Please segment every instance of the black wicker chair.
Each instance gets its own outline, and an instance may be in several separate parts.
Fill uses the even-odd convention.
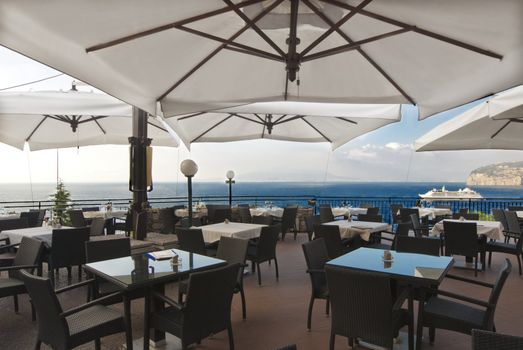
[[[369,207],[368,209],[367,207],[367,211],[366,214],[371,215],[378,215],[379,213],[379,208],[377,207]]]
[[[159,293],[154,293],[152,297],[160,300],[169,305],[167,308],[150,314],[150,327],[157,330],[168,332],[181,339],[182,349],[186,350],[192,343],[198,343],[204,338],[224,330],[228,330],[229,349],[234,350],[234,342],[231,321],[231,303],[238,276],[239,264],[234,264],[220,268],[191,274],[189,278],[185,303],[181,304]],[[149,327],[147,327],[144,336],[144,349],[149,349]]]
[[[495,331],[494,316],[498,300],[506,280],[511,270],[511,262],[506,258],[503,266],[498,275],[495,283],[492,284],[449,274],[445,277],[479,286],[491,288],[491,292],[488,301],[478,300],[470,297],[441,290],[431,290],[432,293],[437,295],[430,297],[424,305],[423,312],[418,322],[417,337],[418,341],[418,345],[417,349],[421,349],[421,340],[423,331],[423,327],[429,327],[429,339],[431,344],[435,341],[435,328],[450,330],[466,334],[471,334],[472,329],[478,329],[490,331]],[[466,304],[451,300],[451,299],[466,302]],[[470,306],[467,304],[474,304],[475,306]],[[442,298],[439,295],[446,297]]]
[[[402,204],[391,204],[390,207],[390,211],[393,225],[394,224],[396,224],[400,222],[401,220],[400,213],[400,209],[404,207],[403,206]]]
[[[11,230],[16,229],[27,228],[29,227],[29,223],[27,218],[16,218],[12,219],[8,219],[0,220],[0,232],[4,231],[5,230]]]
[[[479,214],[477,213],[456,213],[452,215],[452,219],[456,220],[461,218],[462,217],[467,220],[471,220],[478,221],[479,219]]]
[[[399,211],[400,222],[411,222],[411,214],[417,214],[419,218],[419,210],[416,208],[400,208]]]
[[[259,216],[253,216],[252,218],[252,222],[253,224],[268,225],[268,226],[273,225],[274,221],[274,218],[271,216],[257,215]]]
[[[370,214],[366,213],[368,214],[358,214],[357,219],[358,217],[358,221],[375,222],[383,222],[383,218],[382,215],[378,214]]]
[[[522,275],[522,271],[521,260],[523,245],[523,232],[520,227],[516,212],[508,211],[505,213],[507,222],[510,235],[516,239],[516,243],[514,244],[492,241],[487,243],[485,249],[489,253],[488,260],[489,267],[491,264],[492,252],[496,252],[500,253],[511,254],[516,256],[518,263],[519,271],[519,275]]]
[[[523,206],[508,206],[508,211],[523,211]]]
[[[507,335],[493,332],[474,329],[472,332],[472,350],[519,350],[523,349],[523,337],[519,337],[511,335]]]
[[[258,284],[261,285],[261,274],[259,264],[265,262],[275,261],[276,278],[279,279],[279,272],[276,254],[276,247],[280,230],[280,225],[269,226],[263,227],[259,238],[256,242],[248,247],[247,258],[252,264],[252,271],[257,270],[258,278]]]
[[[28,269],[31,273],[40,265],[44,248],[42,241],[28,237],[23,237],[16,255],[12,266],[0,267],[0,271],[8,271],[8,278],[4,278],[0,279],[0,298],[11,296],[14,298],[14,310],[17,314],[19,309],[18,300],[18,295],[27,293],[26,287],[20,277],[21,269]],[[34,309],[32,308],[32,314],[34,320]]]
[[[40,215],[39,211],[30,211],[28,212],[24,212],[20,213],[20,218],[23,219],[27,219],[28,225],[28,227],[37,227]]]
[[[334,350],[335,335],[347,336],[350,346],[354,346],[354,341],[358,339],[389,349],[393,349],[393,339],[398,335],[399,329],[405,325],[411,326],[406,310],[400,308],[406,297],[406,292],[399,296],[394,303],[391,288],[391,281],[388,276],[326,265],[325,269],[329,291],[330,301],[332,307],[330,341],[329,348]]]
[[[217,223],[222,222],[224,221],[225,217],[221,218],[217,218],[216,215],[216,211],[220,209],[229,209],[230,211],[231,207],[229,205],[217,204],[209,204],[205,207],[207,207],[207,220],[209,224]],[[221,212],[224,213],[226,212]]]
[[[68,271],[68,277],[71,278],[71,270],[72,266],[78,266],[78,277],[80,281],[82,277],[82,270],[81,265],[85,263],[85,242],[89,240],[90,227],[79,227],[81,228],[63,229],[54,229],[52,232],[52,248],[47,258],[49,276],[54,286],[55,279],[55,272],[58,272],[60,268],[66,267]]]
[[[97,217],[92,219],[89,226],[90,230],[90,236],[101,236],[105,234],[105,225],[106,221],[105,218],[101,217]]]
[[[176,231],[180,248],[182,250],[202,255],[207,255],[207,251],[205,241],[204,243],[203,233],[201,229],[187,228],[177,228]]]
[[[320,222],[321,224],[334,221],[334,218],[331,207],[330,205],[326,206],[323,205],[319,207],[320,218]]]
[[[469,257],[473,257],[475,266],[474,270],[475,272],[475,276],[477,276],[477,271],[480,248],[477,232],[477,223],[444,221],[445,249],[445,253],[447,256],[458,255]]]
[[[127,333],[128,328],[125,323],[123,315],[116,311],[101,305],[107,298],[114,297],[115,294],[63,311],[58,299],[57,294],[91,283],[92,279],[54,291],[49,279],[31,275],[25,271],[21,271],[21,277],[36,309],[38,324],[38,332],[35,349],[40,349],[42,343],[46,344],[57,350],[71,349],[94,340],[96,350],[101,350],[100,338],[110,335],[123,332]],[[132,348],[132,341],[127,343],[127,349]]]
[[[324,270],[325,264],[329,259],[324,239],[321,238],[302,244],[302,247],[307,265],[307,273],[309,273],[311,281],[311,295],[309,303],[307,321],[307,329],[311,331],[311,320],[314,301],[316,299],[322,299],[326,300],[326,314],[329,315],[329,294]]]
[[[326,246],[329,258],[333,259],[342,255],[349,252],[349,248],[345,245],[341,238],[339,226],[335,225],[315,225],[314,227],[315,239],[323,238]],[[348,244],[349,240],[344,243]]]
[[[238,208],[241,222],[244,223],[252,223],[252,218],[249,207],[241,206],[241,207],[239,206]]]
[[[469,209],[467,208],[460,208],[458,212],[459,214],[463,215],[468,213],[469,211]]]
[[[395,231],[382,231],[378,237],[378,242],[372,243],[365,245],[369,248],[389,250],[396,250],[396,243],[399,236],[408,236],[412,225],[408,222],[406,223],[397,223]],[[383,240],[391,242],[390,244],[385,244],[381,242]]]
[[[231,221],[232,217],[232,213],[231,208],[216,208],[214,211],[214,215],[211,223],[221,223],[227,220]]]
[[[428,236],[429,234],[430,229],[428,225],[421,224],[418,211],[417,212],[410,215],[410,221],[412,225],[412,228],[414,232],[415,236],[419,237]]]
[[[306,227],[309,241],[311,241],[313,239],[314,233],[314,227],[315,225],[319,225],[321,224],[319,215],[310,215],[305,218]]]
[[[430,255],[435,256],[439,256],[440,250],[440,243],[439,239],[435,238],[421,237],[397,236],[395,244],[396,251],[401,252],[413,253]]]
[[[85,227],[87,224],[82,210],[69,210],[68,209],[67,214],[69,217],[71,224],[72,227]]]
[[[281,220],[281,226],[282,242],[285,238],[285,235],[290,231],[292,231],[294,235],[294,240],[296,240],[297,232],[296,223],[296,219],[298,208],[297,206],[286,206],[288,207],[284,208],[283,214]]]

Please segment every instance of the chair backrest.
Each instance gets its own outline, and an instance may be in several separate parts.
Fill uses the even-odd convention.
[[[407,223],[398,223],[396,227],[395,234],[397,236],[408,236],[411,228],[411,223],[409,222],[405,222]]]
[[[232,217],[232,213],[231,208],[218,208],[214,210],[214,215],[212,223],[220,223],[225,221],[226,219],[230,221]]]
[[[321,223],[320,216],[318,215],[310,215],[305,217],[306,229],[309,236],[309,240],[311,240],[313,236],[314,232],[314,226],[316,225],[320,225]]]
[[[328,206],[320,206],[319,210],[320,214],[320,221],[321,223],[325,223],[334,221],[334,217],[330,205]]]
[[[98,211],[100,210],[99,207],[94,206],[92,207],[83,207],[82,206],[81,211],[86,212]]]
[[[100,261],[119,258],[129,256],[131,255],[131,247],[129,238],[125,237],[125,238],[108,239],[89,241],[85,242],[86,260],[87,263]]]
[[[494,215],[494,220],[499,222],[502,224],[504,232],[505,231],[509,231],[507,220],[505,214],[505,212],[501,209],[493,208],[492,211],[493,217]]]
[[[25,228],[29,227],[28,219],[26,218],[15,218],[13,219],[8,219],[0,220],[0,232],[4,231],[5,230],[9,230]]]
[[[230,209],[230,205],[216,204],[208,204],[207,206],[206,204],[207,212],[208,222],[211,223],[223,222],[225,218],[224,217],[221,221],[217,221],[217,218],[215,218],[217,208],[218,209]]]
[[[34,238],[23,236],[21,242],[13,263],[14,266],[29,265],[37,265],[41,263],[42,258],[44,250],[44,245],[42,241]],[[20,270],[13,270],[8,272],[9,277],[12,278],[20,279]],[[34,269],[29,269],[29,273],[33,273]]]
[[[510,260],[505,259],[503,266],[499,272],[496,280],[490,294],[489,299],[489,303],[491,306],[487,308],[485,324],[484,324],[486,329],[491,329],[494,324],[494,317],[496,306],[505,283],[511,270],[512,266]]]
[[[272,225],[274,220],[272,216],[259,215],[257,216],[253,216],[252,218],[252,222],[253,224],[268,225]]]
[[[440,246],[440,239],[421,237],[396,236],[395,247],[396,251],[401,252],[423,254],[437,256],[439,256]]]
[[[54,291],[53,287],[49,279],[35,276],[25,271],[21,271],[20,278],[24,283],[37,313],[38,329],[38,339],[56,349],[65,349],[66,347],[69,330],[65,318],[59,316],[63,311]]]
[[[460,208],[458,212],[460,214],[467,214],[469,211],[469,209],[467,208]]]
[[[241,222],[244,223],[252,223],[252,218],[249,207],[247,206],[239,206],[238,208]]]
[[[46,209],[30,209],[30,212],[36,212],[38,213],[36,222],[35,227],[42,227],[46,212]]]
[[[295,224],[298,208],[297,206],[288,206],[284,208],[284,209],[282,217],[281,226],[282,232],[287,232]]]
[[[201,229],[187,228],[177,228],[176,231],[177,236],[179,245],[181,250],[203,255],[206,255],[205,242],[204,243],[203,233]]]
[[[27,218],[29,228],[30,227],[37,227],[38,225],[38,219],[40,215],[38,211],[31,211],[27,212],[23,212],[20,214],[20,218]]]
[[[444,221],[445,249],[446,254],[450,255],[457,254],[455,255],[474,256],[479,252],[479,247],[476,223]]]
[[[373,344],[387,348],[392,348],[393,344],[394,330],[392,310],[393,304],[390,280],[387,276],[326,265],[325,267],[332,313],[331,318],[331,331],[336,334],[343,335],[350,338],[359,338]]]
[[[279,237],[280,229],[281,229],[280,225],[273,225],[269,226],[266,226],[261,229],[260,237],[259,237],[257,245],[257,256],[258,260],[266,260],[273,259],[276,255],[276,247]]]
[[[403,208],[403,204],[391,204],[390,207],[390,211],[392,218],[393,223],[397,223],[400,219],[400,209]]]
[[[375,222],[382,222],[383,220],[382,215],[376,214],[358,214],[358,221]]]
[[[521,230],[517,214],[513,211],[505,211],[505,216],[509,232],[517,234],[521,233]]]
[[[329,258],[324,238],[319,238],[312,241],[302,244],[302,247],[306,262],[308,270],[323,270],[325,266],[326,262],[328,262]],[[326,279],[324,274],[314,273],[310,273],[311,282],[314,294],[320,293],[322,289],[326,286]]]
[[[216,255],[216,258],[224,260],[229,264],[239,264],[240,266],[237,279],[238,283],[241,283],[243,276],[243,272],[246,259],[249,242],[248,240],[228,237],[221,237],[219,243]]]
[[[379,213],[379,208],[377,207],[370,207],[368,208],[367,209],[367,213],[365,214],[372,215],[378,215]]]
[[[90,230],[90,235],[93,236],[99,236],[104,234],[105,223],[105,219],[102,217],[97,217],[92,219],[90,225],[89,224]]]
[[[419,216],[419,210],[416,208],[400,208],[400,218],[401,222],[410,222],[411,220],[411,214],[418,214]]]
[[[521,337],[493,332],[475,329],[472,329],[472,350],[512,350],[523,349],[523,337]]]
[[[315,239],[323,238],[326,246],[329,258],[333,259],[343,254],[343,249],[339,227],[340,226],[334,225],[315,225],[314,228],[315,235]]]
[[[199,340],[211,334],[215,334],[227,328],[230,323],[230,316],[232,296],[236,285],[239,268],[239,264],[232,264],[225,267],[214,269],[208,271],[192,273],[189,278],[185,307],[183,311],[183,339],[189,344]]]
[[[369,203],[363,203],[362,205],[361,203],[359,207],[362,208],[369,208],[373,207],[373,205]]]
[[[459,219],[462,217],[467,220],[473,220],[478,221],[479,219],[479,213],[454,213],[452,216],[453,219]]]
[[[523,206],[508,206],[508,210],[511,211],[523,211]]]
[[[52,246],[50,255],[50,259],[54,268],[73,266],[80,265],[85,263],[85,242],[89,240],[90,227],[79,227],[81,228],[61,229],[54,229],[52,232]]]
[[[82,210],[68,210],[67,213],[70,219],[71,225],[74,227],[82,227],[86,226],[86,222]]]
[[[180,226],[184,228],[190,228],[191,225],[189,225],[189,218],[187,217],[183,217],[180,221]],[[199,218],[197,218],[193,217],[192,222],[192,226],[196,226],[197,227],[202,226],[202,220]],[[175,228],[175,233],[176,231],[176,226]]]

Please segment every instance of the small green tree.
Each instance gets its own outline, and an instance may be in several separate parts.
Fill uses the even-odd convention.
[[[53,220],[58,221],[64,225],[69,225],[70,221],[66,211],[68,209],[70,201],[70,192],[66,189],[64,184],[60,178],[56,186],[56,192],[51,196],[51,200],[54,202],[53,207]]]

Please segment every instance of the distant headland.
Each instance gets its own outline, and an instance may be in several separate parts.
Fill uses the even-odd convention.
[[[489,165],[478,168],[472,171],[468,177],[466,183],[470,186],[523,186],[523,161],[518,162],[508,162]]]

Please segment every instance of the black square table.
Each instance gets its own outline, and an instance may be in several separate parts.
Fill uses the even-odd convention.
[[[131,290],[144,289],[146,296],[144,318],[144,331],[148,325],[148,317],[147,313],[149,306],[148,290],[154,288],[155,291],[163,293],[165,284],[187,276],[191,273],[215,268],[227,265],[226,261],[176,249],[171,250],[179,255],[178,265],[172,265],[170,260],[163,260],[159,261],[150,259],[146,254],[132,256],[90,263],[84,265],[84,269],[90,273],[114,284],[121,288],[124,292],[124,299],[125,319],[129,326],[131,321],[130,314],[130,300],[127,294]],[[164,332],[155,331],[150,339],[157,343],[162,342],[165,338]],[[155,302],[153,306],[156,311],[164,307],[163,302]],[[127,344],[132,344],[132,334],[127,334]]]
[[[369,272],[386,274],[392,279],[406,283],[410,288],[408,304],[411,327],[409,327],[409,349],[414,349],[413,310],[413,296],[412,290],[416,287],[428,287],[440,284],[452,266],[454,261],[452,257],[442,256],[432,256],[423,254],[403,253],[391,251],[393,257],[392,262],[384,262],[383,259],[384,250],[367,248],[360,248],[329,261],[328,265]],[[419,303],[421,312],[424,302],[424,294],[422,291]]]

